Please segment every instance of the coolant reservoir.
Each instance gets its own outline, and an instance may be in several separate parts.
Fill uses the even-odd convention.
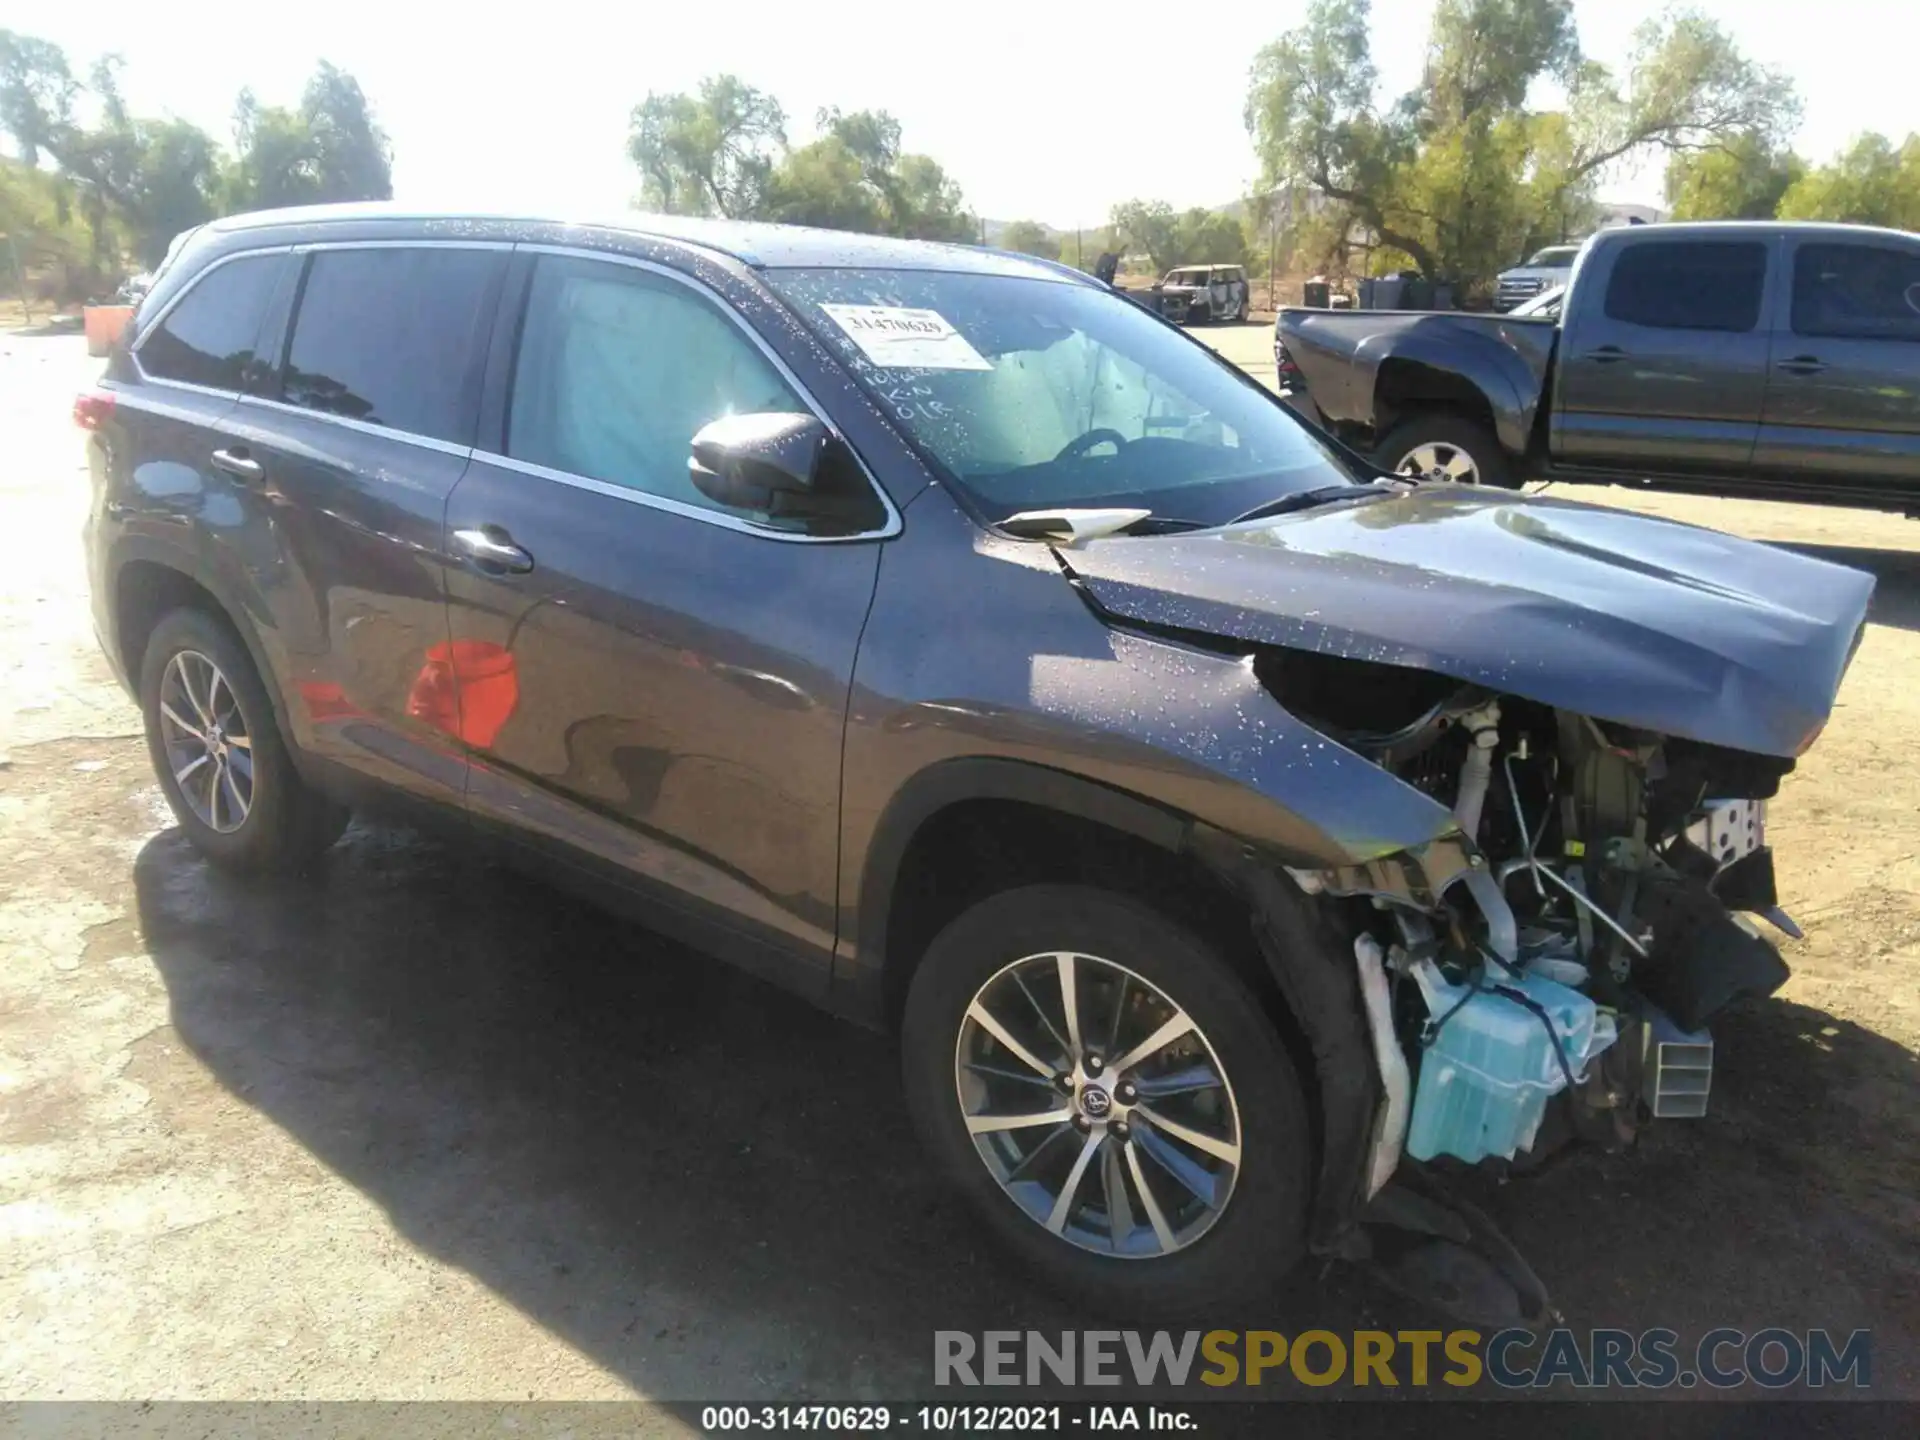
[[[1543,975],[1523,972],[1516,976],[1488,972],[1481,993],[1450,983],[1430,960],[1421,959],[1411,967],[1433,1021],[1444,1021],[1423,1054],[1405,1150],[1420,1161],[1444,1154],[1472,1163],[1493,1156],[1509,1158],[1533,1145],[1549,1097],[1566,1087],[1566,1076],[1555,1053],[1557,1042],[1576,1081],[1584,1079],[1588,1062],[1616,1040],[1613,1014],[1599,1010],[1584,994]],[[1544,1011],[1553,1035],[1539,1013],[1490,988],[1495,984],[1522,992]]]

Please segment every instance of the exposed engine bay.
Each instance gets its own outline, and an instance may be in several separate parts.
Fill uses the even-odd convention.
[[[1748,914],[1797,934],[1776,902],[1764,807],[1795,762],[1627,728],[1427,673],[1298,651],[1264,650],[1255,659],[1264,683],[1301,717],[1449,808],[1466,843],[1436,842],[1425,854],[1348,869],[1294,873],[1309,891],[1372,901],[1354,952],[1384,1093],[1374,1133],[1369,1194],[1384,1187],[1402,1158],[1525,1167],[1574,1137],[1617,1149],[1649,1118],[1704,1116],[1712,1082],[1711,1018],[1736,997],[1772,994],[1789,970]]]

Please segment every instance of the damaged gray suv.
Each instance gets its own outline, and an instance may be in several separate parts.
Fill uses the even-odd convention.
[[[1780,985],[1786,969],[1748,915],[1778,922],[1764,806],[1823,725],[1861,629],[1872,582],[1852,570],[1671,522],[1547,499],[1387,481],[1174,327],[1078,274],[1025,256],[782,228],[637,216],[610,228],[353,206],[216,221],[180,243],[98,386],[75,402],[91,457],[90,572],[102,646],[141,705],[159,781],[185,834],[214,862],[243,869],[313,865],[356,810],[391,812],[468,835],[899,1040],[906,1101],[942,1176],[1031,1269],[1105,1307],[1178,1305],[1258,1291],[1312,1252],[1360,1258],[1460,1245],[1486,1256],[1532,1310],[1539,1285],[1446,1185],[1460,1166],[1520,1167],[1568,1142],[1622,1146],[1652,1117],[1700,1116],[1709,1103],[1715,1013]]]

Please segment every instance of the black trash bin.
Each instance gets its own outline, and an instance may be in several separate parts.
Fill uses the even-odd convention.
[[[1303,307],[1325,309],[1330,307],[1330,284],[1323,279],[1312,279],[1303,283]]]

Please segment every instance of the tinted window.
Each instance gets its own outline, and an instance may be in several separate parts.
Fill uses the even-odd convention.
[[[1804,335],[1920,341],[1920,252],[1859,244],[1810,244],[1801,246],[1795,260],[1792,311],[1792,330]]]
[[[150,376],[224,390],[241,390],[247,366],[252,362],[261,326],[284,256],[264,255],[232,260],[208,270],[168,312],[161,324],[147,336],[137,351],[142,370]]]
[[[288,353],[282,397],[289,404],[462,444],[472,441],[478,360],[489,314],[490,283],[502,260],[501,252],[424,247],[321,251],[311,256]]]
[[[689,480],[690,445],[695,432],[724,415],[773,411],[806,413],[807,407],[755,345],[714,305],[678,282],[615,264],[547,257],[536,267],[520,344],[510,406],[508,453],[514,458],[631,488],[698,508],[734,514],[698,491]]]
[[[1610,319],[1657,328],[1741,332],[1753,330],[1759,317],[1767,263],[1767,246],[1757,242],[1675,242],[1629,244],[1617,258],[1606,294],[1605,313]]]

